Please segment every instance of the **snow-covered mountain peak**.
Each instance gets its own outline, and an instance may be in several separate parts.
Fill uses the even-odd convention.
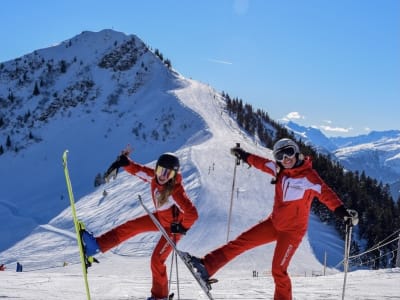
[[[334,151],[337,147],[331,140],[322,133],[319,129],[312,127],[305,127],[291,121],[287,121],[285,125],[288,130],[293,132],[296,137],[301,140],[306,144],[312,146],[317,150],[324,153],[328,151]]]
[[[0,156],[0,175],[3,180],[2,207],[11,224],[20,218],[21,230],[13,233],[6,231],[2,246],[11,245],[38,224],[45,223],[57,213],[67,206],[63,176],[60,172],[60,155],[65,149],[69,149],[72,157],[76,159],[71,166],[86,166],[78,169],[80,174],[74,189],[79,197],[92,190],[94,179],[128,142],[134,145],[136,155],[144,162],[151,161],[164,150],[175,151],[180,144],[196,132],[203,121],[169,92],[183,84],[176,73],[172,71],[138,39],[108,30],[97,33],[83,33],[67,42],[42,50],[41,54],[33,54],[5,63],[0,70],[0,119],[1,123],[0,146],[3,152]],[[21,170],[33,170],[25,175],[24,189],[20,188]],[[78,53],[83,57],[92,57],[92,60],[68,59]],[[88,42],[94,48],[87,48]],[[95,44],[100,44],[98,51]]]

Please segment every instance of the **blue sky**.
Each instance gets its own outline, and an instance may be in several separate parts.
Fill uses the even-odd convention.
[[[85,30],[96,31],[109,28],[129,34],[135,34],[154,49],[158,49],[182,75],[207,83],[216,88],[266,111],[275,120],[290,118],[301,125],[316,126],[329,136],[352,136],[367,133],[371,130],[400,129],[400,1],[396,0],[222,0],[182,1],[175,0],[115,1],[83,0],[56,1],[42,0],[33,1],[15,0],[1,1],[0,18],[0,34],[2,42],[0,54],[0,63],[71,38]]]

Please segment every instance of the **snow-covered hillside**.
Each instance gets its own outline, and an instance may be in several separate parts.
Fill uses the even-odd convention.
[[[199,209],[200,219],[179,244],[179,248],[200,255],[225,242],[227,217],[234,159],[229,155],[229,147],[232,141],[240,141],[243,147],[251,151],[270,156],[270,150],[259,148],[235,126],[225,113],[216,93],[208,86],[181,78],[184,87],[173,92],[177,97],[177,103],[189,106],[205,121],[202,128],[179,147],[177,153],[182,161],[182,171],[188,193]],[[15,285],[21,281],[21,274],[5,272],[1,295],[11,298],[15,296],[30,299],[75,299],[85,297],[70,209],[66,209],[47,224],[39,226],[28,237],[2,253],[0,257],[12,271],[16,261],[21,262],[25,268],[23,288]],[[150,279],[148,262],[150,254],[159,234],[143,234],[126,242],[109,252],[98,256],[101,263],[88,270],[93,299],[142,299],[149,293]],[[326,277],[311,277],[323,274],[323,267],[318,260],[327,251],[331,266],[340,263],[342,255],[342,242],[331,228],[320,223],[313,215],[310,220],[310,229],[294,258],[290,270],[293,277],[295,299],[337,299],[342,293],[343,274],[337,274],[336,269],[328,268]],[[98,188],[82,198],[77,203],[78,217],[85,221],[87,226],[97,234],[131,218],[144,213],[137,201],[137,195],[142,195],[150,206],[147,183],[122,171],[116,180]],[[245,299],[270,298],[273,294],[273,284],[270,271],[272,244],[248,252],[216,274],[221,281],[214,286],[213,293],[216,299]],[[237,174],[238,193],[234,199],[234,210],[231,237],[263,218],[269,213],[272,205],[272,188],[269,184],[269,178],[254,169],[241,166]],[[393,287],[400,274],[397,269],[380,274],[374,272],[349,274],[347,295],[353,299],[363,299],[367,294],[375,299],[391,299],[395,294]],[[181,296],[187,299],[206,299],[180,262],[179,267]],[[71,151],[70,160],[73,184],[79,177],[76,167],[76,154]],[[253,270],[259,271],[260,277],[254,278],[250,275]],[[132,155],[133,159],[140,155],[138,151]],[[177,294],[177,289],[173,282],[172,290]],[[385,275],[386,281],[377,280]],[[103,197],[104,188],[109,193]],[[61,267],[66,261],[67,267]]]
[[[109,30],[105,30],[98,33],[85,32],[57,46],[37,51],[21,58],[4,63],[1,73],[0,91],[1,103],[4,107],[0,112],[4,123],[0,135],[3,147],[7,138],[11,137],[11,146],[0,156],[2,185],[2,193],[0,197],[0,214],[7,224],[19,224],[11,233],[9,227],[1,229],[0,249],[4,250],[27,235],[39,225],[46,223],[68,206],[63,175],[60,171],[61,161],[60,153],[69,148],[72,156],[72,175],[75,180],[75,191],[78,198],[93,190],[96,175],[103,172],[108,165],[129,142],[135,149],[135,154],[140,162],[149,162],[165,151],[175,151],[189,138],[199,132],[204,122],[192,111],[180,103],[170,91],[183,84],[144,45],[138,38]],[[29,74],[19,87],[14,77],[23,75],[11,72],[17,66]],[[36,82],[43,82],[40,94],[33,97],[32,92]],[[62,60],[68,63],[65,73],[55,68]],[[131,65],[127,52],[136,53],[136,62]],[[35,69],[29,68],[36,61],[43,62]],[[106,61],[125,68],[108,67]],[[6,97],[12,92],[13,102]],[[27,119],[21,118],[27,114]]]
[[[234,162],[233,158],[229,153],[229,148],[238,142],[247,150],[270,157],[270,150],[259,147],[241,131],[224,111],[220,97],[211,87],[197,82],[176,77],[173,82],[180,81],[180,88],[168,92],[174,99],[174,105],[190,112],[187,116],[198,131],[186,137],[186,141],[174,139],[169,140],[165,149],[175,150],[182,162],[182,170],[188,194],[197,206],[201,217],[179,246],[200,255],[226,241],[227,219]],[[140,180],[125,173],[121,173],[117,180],[95,189],[77,202],[78,216],[85,221],[89,229],[98,234],[144,212],[137,202],[137,195],[141,194],[146,200],[150,201],[149,187]],[[33,268],[50,267],[59,265],[64,261],[77,261],[76,250],[70,211],[67,197],[64,191],[65,210],[56,216],[47,224],[39,224],[28,237],[2,253],[0,258],[5,262],[25,261],[25,266]],[[230,237],[234,236],[267,216],[272,209],[273,188],[270,184],[268,176],[254,169],[243,166],[238,169],[237,180],[238,189],[236,195]],[[294,271],[301,273],[321,268],[322,256],[315,258],[310,242],[306,239],[297,253],[297,263],[292,266]],[[135,238],[115,249],[114,253],[124,255],[128,253],[149,253],[155,235]],[[79,148],[79,143],[73,143],[73,131],[69,140],[71,178],[73,183],[81,181],[83,175],[78,171],[90,164],[81,162],[82,153],[73,149]],[[267,266],[271,258],[272,244],[262,249],[255,250],[254,258],[242,260],[247,265],[257,266],[261,258]],[[341,262],[342,242],[337,236],[335,243],[326,249],[330,254],[330,265],[334,266]],[[154,165],[154,161],[145,161],[143,152],[146,148],[143,141],[136,140],[131,143],[136,150],[131,157],[143,163]],[[48,261],[35,261],[35,256],[42,251],[47,252]],[[312,219],[312,226],[326,227],[316,219]],[[105,198],[102,193],[105,187],[109,193]],[[60,180],[59,186],[64,188],[64,180]],[[316,235],[314,240],[320,242],[320,236]],[[62,175],[62,168],[59,164],[58,172]],[[111,163],[116,155],[108,157]],[[96,151],[96,157],[100,157],[100,151]],[[48,251],[54,247],[59,251]],[[128,130],[120,127],[121,132]],[[114,149],[116,154],[121,149]],[[331,231],[328,226],[324,230]],[[63,151],[58,151],[59,157]],[[104,164],[104,170],[109,164]],[[63,254],[60,260],[60,252]]]

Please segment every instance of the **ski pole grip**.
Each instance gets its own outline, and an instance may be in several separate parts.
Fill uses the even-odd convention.
[[[241,159],[237,157],[236,160],[236,165],[240,165],[241,160],[239,160]],[[236,147],[239,148],[240,148],[240,143],[236,143]]]

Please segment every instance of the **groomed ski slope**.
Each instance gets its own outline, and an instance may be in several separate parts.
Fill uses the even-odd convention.
[[[8,270],[1,272],[0,289],[0,299],[49,300],[71,300],[86,299],[80,265],[76,264],[47,270],[17,273],[13,270]],[[104,256],[101,262],[89,270],[89,278],[92,300],[145,300],[149,295],[151,279],[148,258],[138,257],[126,257],[109,253]],[[252,278],[252,271],[235,270],[234,264],[227,267],[224,272],[219,275],[219,282],[215,284],[212,293],[215,299],[235,299],[242,300],[273,299],[273,281],[269,273],[260,273],[258,278]],[[348,274],[345,300],[385,300],[400,299],[399,292],[400,269],[374,271],[356,271]],[[343,282],[343,274],[314,277],[292,276],[294,300],[336,300],[341,299]],[[180,300],[196,300],[207,299],[203,292],[191,278],[181,262],[178,262],[180,283]],[[171,291],[175,293],[175,299],[178,299],[174,271]]]

